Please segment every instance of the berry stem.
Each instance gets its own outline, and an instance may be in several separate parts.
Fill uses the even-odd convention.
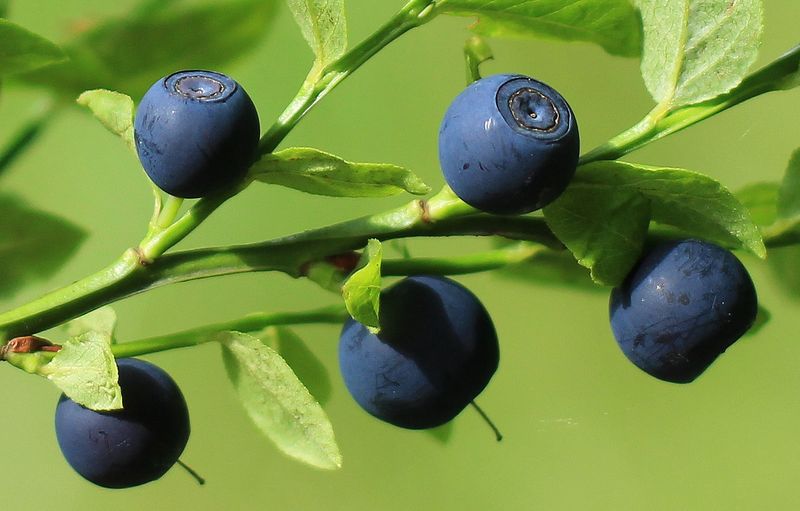
[[[201,486],[205,484],[206,480],[197,472],[189,466],[179,459],[175,462],[180,466]]]
[[[154,261],[168,250],[186,237],[228,199],[232,197],[247,185],[242,183],[238,188],[204,198],[195,203],[187,212],[176,221],[172,221],[175,215],[183,200],[172,198],[168,199],[167,203],[158,220],[158,225],[163,226],[167,224],[167,216],[173,216],[168,220],[172,222],[168,226],[157,228],[142,241],[138,248],[146,264]]]
[[[384,259],[381,264],[381,275],[388,276],[435,275],[455,275],[475,273],[503,268],[510,265],[520,263],[548,249],[544,246],[526,243],[522,243],[505,249],[499,249],[461,256],[445,258]]]

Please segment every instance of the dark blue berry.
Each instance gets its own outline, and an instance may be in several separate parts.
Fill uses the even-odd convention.
[[[575,173],[579,155],[579,133],[574,114],[562,96],[546,84],[522,75],[494,75],[474,82],[456,97],[445,114],[439,133],[439,152],[440,162],[446,182],[463,201],[480,210],[500,214],[519,214],[539,209],[551,202],[562,193]]]
[[[381,330],[377,336],[355,320],[347,320],[341,333],[339,348],[340,368],[347,388],[359,405],[375,417],[401,427],[415,429],[431,428],[448,422],[464,409],[486,386],[498,366],[499,352],[496,334],[490,317],[478,299],[464,287],[447,278],[428,276],[409,277],[385,291],[381,298],[380,320]]]
[[[612,291],[610,302],[610,318],[612,330],[624,354],[636,365],[647,373],[666,381],[684,383],[694,380],[723,352],[749,329],[755,319],[757,311],[757,298],[753,282],[744,266],[731,252],[712,244],[692,239],[661,244],[647,252],[623,283]]]
[[[166,372],[154,365],[137,359],[122,359],[117,361],[124,410],[109,412],[96,412],[82,406],[62,395],[56,409],[55,424],[58,443],[68,463],[84,478],[97,485],[110,488],[124,488],[140,485],[160,478],[177,460],[188,441],[190,430],[188,410],[179,388]]]
[[[254,157],[259,139],[259,122],[255,106],[245,91],[237,82],[222,74],[210,71],[193,70],[177,72],[157,81],[145,94],[137,110],[134,125],[136,147],[141,162],[148,176],[160,188],[171,195],[187,198],[203,197],[235,184],[242,179]]]

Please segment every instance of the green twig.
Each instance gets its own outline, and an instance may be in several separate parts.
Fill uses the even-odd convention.
[[[311,82],[305,82],[294,99],[261,139],[259,146],[260,154],[271,153],[310,109],[346,78],[378,52],[405,33],[412,29],[428,22],[436,16],[433,0],[411,0],[386,23],[366,39],[329,65]]]
[[[523,245],[460,256],[441,258],[385,259],[381,264],[381,275],[386,276],[404,276],[429,274],[434,275],[452,275],[469,274],[493,270],[520,263],[547,249],[546,247],[540,245],[522,244]]]
[[[684,129],[714,115],[748,100],[769,92],[788,89],[796,85],[793,79],[800,69],[800,44],[766,66],[748,76],[734,89],[711,100],[665,112],[657,109],[647,115],[641,122],[581,157],[581,164],[597,161],[617,159],[652,142]]]
[[[166,335],[122,343],[118,343],[112,346],[112,351],[115,357],[120,358],[136,356],[168,350],[199,345],[215,340],[215,334],[226,331],[253,332],[258,331],[270,326],[310,324],[342,324],[348,316],[343,304],[308,311],[284,313],[255,313],[236,320],[218,323]]]
[[[129,250],[115,263],[97,273],[15,309],[0,315],[0,331],[6,339],[41,331],[120,299],[155,287],[196,279],[252,271],[281,271],[294,276],[301,276],[304,263],[319,260],[327,256],[362,248],[369,238],[388,239],[418,236],[483,235],[498,234],[520,239],[528,239],[560,247],[541,218],[529,217],[512,218],[480,214],[459,200],[447,188],[427,201],[415,200],[400,208],[283,238],[257,244],[233,247],[188,251],[167,255],[155,260],[145,258],[141,250]]]

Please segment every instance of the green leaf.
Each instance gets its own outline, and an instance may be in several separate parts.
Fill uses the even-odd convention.
[[[97,119],[112,133],[122,138],[131,150],[135,152],[133,121],[134,121],[134,104],[132,99],[127,95],[103,89],[85,91],[76,100],[78,104],[89,108]]]
[[[465,41],[464,52],[467,75],[467,85],[481,78],[480,69],[481,64],[488,60],[495,59],[492,51],[487,42],[482,37],[476,36],[472,36]]]
[[[96,332],[112,341],[117,321],[117,315],[113,308],[109,306],[104,306],[69,322],[65,325],[65,329],[68,336],[73,337],[77,337],[89,332]]]
[[[380,330],[379,320],[379,311],[381,284],[381,270],[382,250],[381,243],[376,239],[370,239],[363,253],[358,269],[353,272],[342,287],[342,293],[346,307],[352,318],[366,326],[375,334]]]
[[[753,222],[746,208],[718,182],[702,174],[682,169],[652,167],[605,160],[580,167],[573,181],[562,196],[543,210],[548,224],[581,264],[590,268],[595,281],[609,285],[617,285],[638,257],[644,238],[643,227],[651,220],[680,229],[685,234],[705,239],[732,248],[745,248],[763,259],[766,253],[759,229]]]
[[[737,198],[748,211],[754,222],[759,226],[768,226],[772,224],[776,221],[778,216],[777,209],[777,204],[779,192],[779,185],[776,183],[756,183],[746,186],[735,194]]]
[[[277,352],[286,362],[303,384],[322,406],[329,401],[332,389],[330,378],[327,369],[320,359],[308,348],[301,338],[288,328],[272,326],[252,335]]]
[[[346,18],[344,8],[344,0],[287,0],[288,5],[305,39],[313,51],[316,58],[310,76],[315,77],[326,66],[342,56],[346,50],[347,44],[347,35]]]
[[[562,196],[544,210],[546,221],[556,235],[570,250],[579,264],[590,269],[592,279],[599,284],[615,285],[622,281],[638,258],[645,239],[650,218],[649,202],[634,190],[625,190],[597,189],[574,182]]]
[[[93,410],[117,410],[123,407],[121,391],[118,382],[118,370],[110,346],[110,336],[97,332],[90,331],[67,341],[56,354],[51,362],[41,368],[40,373],[45,376],[61,389],[73,401]]]
[[[252,336],[235,332],[226,332],[219,335],[217,339],[222,345],[224,362],[229,376],[249,416],[263,433],[275,443],[278,448],[289,456],[316,467],[327,469],[335,469],[341,466],[341,455],[335,440],[332,427],[324,411],[277,352]]]
[[[777,205],[777,212],[779,217],[785,219],[800,217],[800,149],[798,149],[792,155],[779,190]]]
[[[418,177],[410,171],[396,165],[373,163],[352,163],[331,154],[311,148],[287,148],[286,149],[265,155],[251,168],[254,178],[262,182],[276,184],[313,194],[344,197],[386,197],[406,191],[413,194],[424,195],[431,189]]]
[[[729,91],[738,85],[756,58],[762,31],[762,0],[638,0],[644,27],[644,44],[641,68],[645,84],[655,100],[666,109],[672,109],[710,99]]]
[[[0,193],[0,261],[3,277],[0,281],[0,297],[8,297],[28,283],[45,279],[53,275],[73,253],[87,235],[82,229],[54,215],[33,209],[18,198],[6,193]]]
[[[2,18],[6,17],[8,9],[9,0],[0,0],[0,18]]]
[[[6,19],[0,19],[0,76],[31,71],[66,59],[65,53],[55,44]],[[4,11],[6,6],[2,6]]]
[[[273,0],[217,0],[198,5],[181,2],[169,8],[145,11],[125,17],[106,20],[63,46],[71,61],[27,74],[20,77],[27,82],[52,88],[55,92],[72,98],[86,90],[102,88],[121,92],[139,99],[157,78],[181,69],[220,69],[253,48],[266,35],[268,24],[275,18],[277,2]]]
[[[567,41],[580,41],[598,44],[611,54],[628,57],[639,57],[641,50],[641,27],[638,15],[629,0],[543,0],[531,1],[509,0],[442,0],[437,5],[436,9],[449,14],[478,17],[478,22],[471,27],[480,34],[497,37],[539,37]]]

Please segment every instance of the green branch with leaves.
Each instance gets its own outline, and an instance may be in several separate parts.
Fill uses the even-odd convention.
[[[800,244],[800,156],[795,153],[782,183],[757,183],[735,194],[705,174],[685,169],[622,162],[621,157],[750,99],[800,85],[800,46],[749,75],[762,34],[762,2],[695,2],[702,15],[653,0],[611,0],[538,2],[459,0],[411,0],[363,42],[348,48],[345,11],[342,0],[287,0],[288,7],[315,56],[310,71],[293,99],[260,139],[258,156],[241,184],[189,204],[154,188],[154,211],[145,236],[102,270],[0,315],[4,361],[49,379],[75,401],[98,411],[122,407],[114,357],[127,357],[217,342],[237,393],[254,422],[286,454],[317,467],[336,468],[342,463],[332,428],[320,404],[319,374],[294,375],[291,357],[310,357],[288,327],[313,323],[341,324],[348,316],[377,331],[382,277],[425,274],[454,275],[499,270],[526,272],[536,280],[588,287],[589,276],[597,289],[621,283],[650,240],[693,236],[764,258],[769,248]],[[538,214],[512,217],[482,213],[464,203],[446,187],[428,198],[431,187],[410,170],[394,164],[353,162],[314,147],[277,148],[309,111],[378,52],[403,35],[444,15],[479,18],[465,47],[468,81],[480,78],[480,64],[493,57],[486,37],[529,37],[595,43],[614,56],[640,58],[643,82],[657,104],[638,124],[582,155],[575,177],[563,195]],[[55,111],[75,99],[135,152],[134,130],[135,102],[155,77],[196,59],[195,49],[184,36],[187,29],[204,32],[203,64],[210,67],[227,62],[258,43],[275,16],[275,2],[232,0],[202,7],[158,6],[159,2],[143,2],[131,17],[99,24],[59,47],[7,20],[0,20],[0,72],[12,82],[41,86],[53,94],[48,112],[22,124],[0,153],[0,171],[10,166],[32,145]],[[296,312],[259,312],[231,321],[136,341],[117,342],[114,333],[115,316],[104,306],[155,288],[191,280],[271,270],[312,281],[343,296],[339,306]],[[171,250],[226,202],[255,182],[333,197],[387,197],[406,192],[419,196],[405,205],[344,222],[252,244],[181,251]],[[0,284],[0,294],[8,295],[31,280],[51,275],[74,251],[84,236],[82,230],[6,195],[0,197],[0,231],[13,236],[14,225],[29,224],[30,250],[0,252],[8,276]],[[386,258],[382,243],[409,237],[487,236],[497,242],[493,250],[445,258],[420,257]],[[66,324],[65,340],[53,344],[18,341]],[[154,37],[162,51],[133,52],[138,44],[152,45],[146,34],[168,34],[169,42]]]

